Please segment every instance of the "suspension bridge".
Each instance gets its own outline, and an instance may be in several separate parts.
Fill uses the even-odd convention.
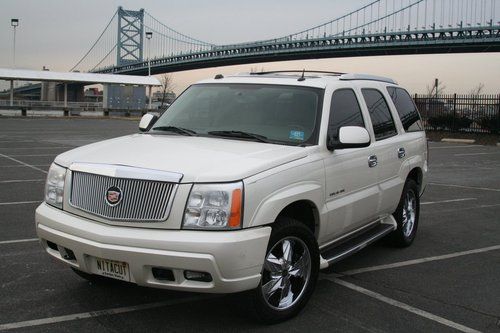
[[[136,11],[119,7],[91,47],[71,69],[90,72],[147,75],[149,67],[151,74],[155,74],[193,69],[239,64],[302,59],[386,55],[481,52],[500,52],[500,0],[376,0],[346,14],[316,26],[272,39],[224,45],[215,44],[186,35],[161,22],[144,9]]]

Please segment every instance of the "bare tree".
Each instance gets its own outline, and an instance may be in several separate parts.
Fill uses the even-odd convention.
[[[479,107],[478,102],[479,95],[481,94],[484,89],[484,84],[482,83],[480,83],[474,87],[470,90],[469,91],[469,95],[473,96],[472,97],[472,105],[470,106],[473,111],[477,111]]]
[[[173,82],[172,75],[170,74],[163,74],[160,78],[160,84],[161,82],[160,90],[161,94],[160,101],[160,108],[162,108],[166,102],[166,98],[168,93],[172,92],[175,86]]]
[[[432,83],[431,85],[427,85],[426,89],[427,91],[427,95],[432,96],[437,96],[443,94],[446,88],[446,86],[443,82],[439,82],[439,79],[435,79]]]
[[[261,67],[260,72],[257,66],[253,67],[250,68],[250,73],[254,73],[263,72],[265,71],[264,67]]]
[[[477,96],[481,94],[483,92],[484,88],[485,87],[483,83],[479,83],[479,84],[472,88],[469,92],[470,95]]]

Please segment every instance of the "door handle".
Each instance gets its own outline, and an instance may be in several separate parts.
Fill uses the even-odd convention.
[[[371,168],[377,166],[378,162],[377,157],[376,155],[373,155],[368,158],[368,166]]]
[[[403,148],[399,148],[398,151],[398,158],[400,159],[405,157],[406,153],[405,154],[405,149]]]

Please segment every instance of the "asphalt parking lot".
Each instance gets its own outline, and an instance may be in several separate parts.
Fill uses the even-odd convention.
[[[382,244],[372,245],[321,274],[315,294],[303,312],[297,317],[287,322],[272,326],[261,326],[253,320],[241,295],[201,295],[149,289],[126,284],[93,285],[80,278],[69,269],[46,255],[35,238],[34,211],[42,199],[45,176],[50,164],[56,155],[71,148],[104,139],[136,132],[138,122],[121,120],[55,119],[39,119],[1,118],[0,127],[0,330],[63,332],[88,331],[258,331],[425,332],[500,332],[500,147],[430,142],[430,182],[423,197],[418,235],[413,245],[405,249],[390,248]]]

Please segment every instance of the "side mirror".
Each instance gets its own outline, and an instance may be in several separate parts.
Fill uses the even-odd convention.
[[[338,134],[338,140],[334,140],[330,133],[328,136],[328,146],[327,144],[329,150],[340,149],[355,148],[359,148],[366,147],[370,145],[370,137],[368,132],[365,128],[357,126],[344,126],[339,129]]]
[[[143,115],[140,121],[139,125],[139,129],[141,132],[145,132],[151,129],[151,128],[157,120],[158,118],[157,116],[149,113],[148,113],[144,115]]]

